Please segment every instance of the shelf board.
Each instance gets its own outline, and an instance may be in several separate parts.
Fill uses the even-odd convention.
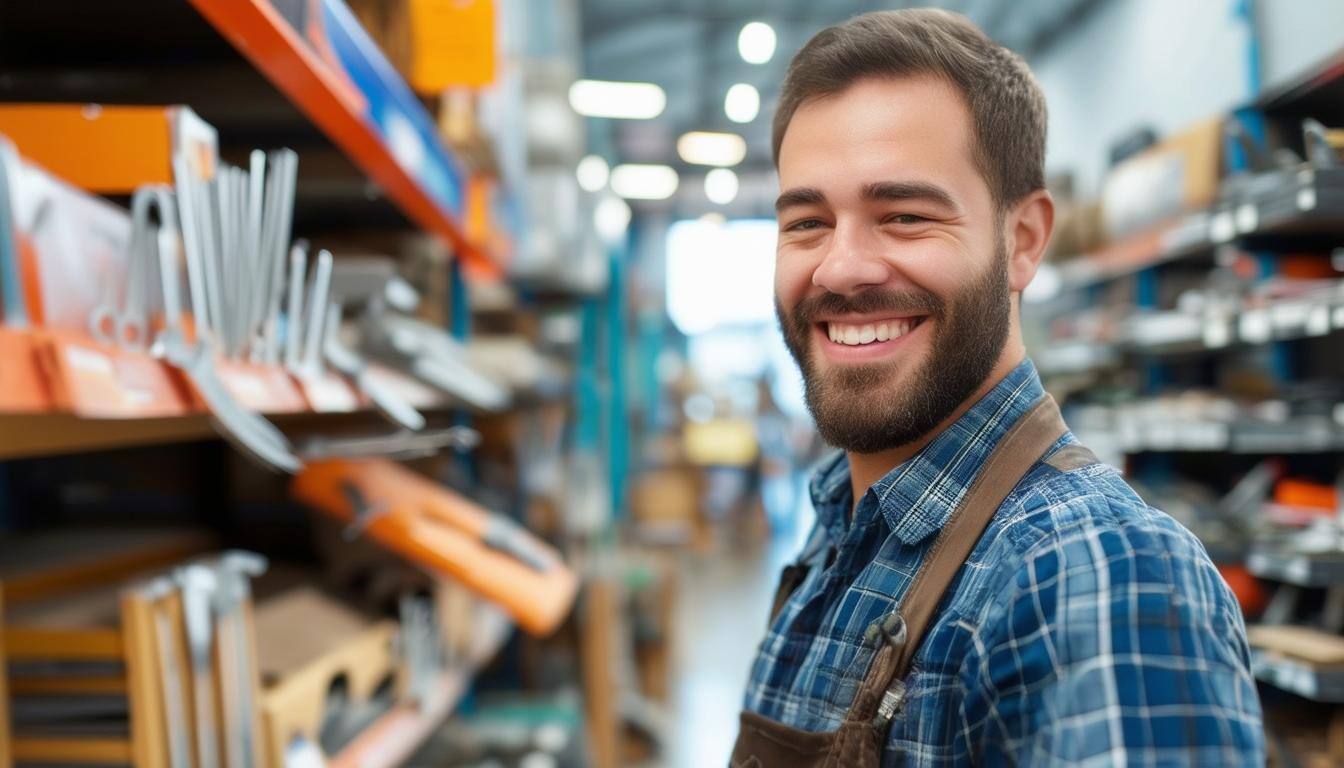
[[[39,413],[35,414],[0,414],[0,460],[48,456],[160,444],[190,442],[215,439],[216,434],[208,418],[203,415],[141,419],[88,419],[62,413]]]
[[[1081,428],[1075,431],[1083,443],[1093,442],[1110,446],[1124,453],[1163,453],[1176,452],[1262,455],[1336,453],[1344,450],[1344,431],[1325,418],[1313,419],[1303,417],[1279,424],[1270,424],[1250,421],[1230,422],[1203,420],[1144,422],[1126,419],[1123,428]]]
[[[1344,585],[1344,553],[1314,554],[1256,549],[1248,554],[1246,564],[1248,570],[1256,576],[1299,586],[1316,588]]]
[[[1075,290],[1129,275],[1150,267],[1183,259],[1207,252],[1213,247],[1208,237],[1209,225],[1209,212],[1197,212],[1178,217],[1148,229],[1120,239],[1094,252],[1077,256],[1062,262],[1059,267],[1063,290]]]
[[[1241,306],[1235,312],[1198,316],[1174,310],[1136,314],[1127,320],[1125,328],[1112,339],[1094,339],[1067,337],[1051,339],[1036,354],[1043,375],[1076,374],[1114,367],[1126,356],[1155,356],[1221,352],[1235,348],[1326,336],[1344,328],[1344,282],[1327,292],[1275,300],[1255,306]]]
[[[1273,117],[1297,118],[1311,116],[1330,124],[1336,122],[1331,119],[1342,115],[1344,102],[1344,50],[1339,50],[1329,55],[1293,78],[1265,89],[1251,105]]]
[[[1251,649],[1251,665],[1253,673],[1257,679],[1288,692],[1316,701],[1326,703],[1344,703],[1344,668],[1320,667],[1301,661],[1258,649]]]
[[[444,671],[440,676],[432,697],[418,705],[409,703],[399,705],[383,715],[328,762],[329,768],[392,768],[404,764],[427,738],[449,716],[469,687],[476,672],[493,658],[511,635],[514,626],[500,610],[483,605],[475,629],[474,647],[462,666]]]

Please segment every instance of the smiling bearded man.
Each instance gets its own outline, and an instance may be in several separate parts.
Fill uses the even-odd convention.
[[[910,10],[872,13],[820,32],[792,59],[774,122],[774,150],[781,186],[775,288],[780,328],[805,377],[807,401],[822,436],[842,451],[820,466],[810,486],[818,521],[796,563],[785,569],[768,631],[751,672],[732,766],[1023,765],[1264,765],[1263,730],[1240,609],[1200,543],[1170,517],[1150,507],[1069,433],[1024,351],[1019,320],[1020,293],[1034,276],[1051,233],[1054,208],[1044,182],[1045,101],[1027,66],[960,16],[940,11]]]

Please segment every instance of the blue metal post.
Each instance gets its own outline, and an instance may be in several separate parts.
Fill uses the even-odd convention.
[[[605,322],[607,329],[607,373],[609,381],[608,416],[608,469],[610,481],[610,497],[613,520],[623,519],[626,510],[625,491],[629,460],[629,433],[628,428],[626,352],[626,310],[623,261],[626,249],[614,246],[609,256],[610,274],[605,304]]]
[[[471,317],[468,290],[460,259],[453,256],[449,262],[449,311],[450,333],[457,341],[465,343],[470,336]],[[477,477],[475,456],[467,451],[459,451],[457,455],[457,463],[464,476],[470,478],[474,482]],[[465,410],[458,409],[454,414],[454,425],[468,427],[471,423],[471,415]]]
[[[1234,15],[1245,27],[1247,39],[1245,51],[1245,78],[1247,85],[1247,105],[1234,111],[1233,118],[1239,121],[1251,140],[1263,150],[1267,145],[1267,129],[1265,115],[1252,105],[1262,88],[1262,64],[1260,31],[1256,19],[1256,0],[1234,0]],[[1276,381],[1285,382],[1293,378],[1295,371],[1291,349],[1284,342],[1273,342],[1269,348],[1269,369]],[[1253,254],[1258,266],[1258,277],[1263,281],[1278,275],[1278,259],[1274,252],[1260,251]],[[1239,145],[1231,141],[1227,146],[1227,169],[1232,173],[1250,170],[1250,159]]]

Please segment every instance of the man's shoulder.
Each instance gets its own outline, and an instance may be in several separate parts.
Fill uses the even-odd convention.
[[[1052,571],[1076,570],[1086,565],[1106,570],[1107,579],[1097,581],[1098,587],[1126,583],[1160,583],[1200,587],[1194,591],[1220,603],[1225,597],[1218,574],[1202,543],[1190,531],[1166,513],[1145,503],[1114,467],[1095,461],[1076,461],[1077,455],[1055,467],[1043,461],[1021,482],[1000,511],[995,544],[1006,559],[1016,560],[1018,580],[1048,578]]]

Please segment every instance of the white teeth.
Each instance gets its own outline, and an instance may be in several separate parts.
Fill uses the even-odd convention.
[[[826,324],[826,331],[831,342],[852,346],[864,345],[875,342],[883,342],[901,337],[918,325],[917,321],[910,319],[903,319],[879,323],[874,323],[859,325],[843,324],[831,322]]]

